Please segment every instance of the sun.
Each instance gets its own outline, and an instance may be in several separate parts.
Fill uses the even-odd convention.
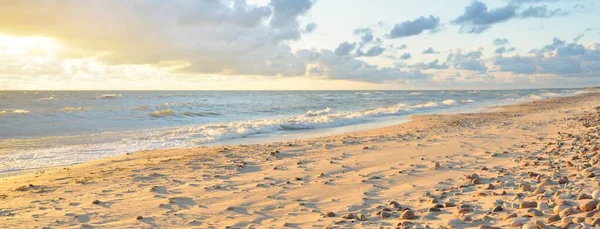
[[[42,37],[27,37],[4,35],[0,34],[0,55],[21,56],[32,56],[41,55],[56,54],[61,47],[59,43],[52,38]]]

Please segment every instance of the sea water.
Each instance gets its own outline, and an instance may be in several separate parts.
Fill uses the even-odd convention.
[[[403,119],[412,114],[439,113],[452,113],[551,97],[566,96],[581,92],[581,89],[537,89],[533,90],[451,91],[0,91],[0,173],[19,171],[74,164],[96,159],[143,150],[194,147],[240,139],[273,137],[310,130],[324,130],[356,125],[373,124]]]

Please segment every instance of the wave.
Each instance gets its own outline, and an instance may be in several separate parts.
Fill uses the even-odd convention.
[[[457,103],[455,100],[449,99],[448,100],[444,100],[442,103],[442,104],[447,105],[453,105]]]
[[[88,108],[82,107],[65,107],[61,108],[62,111],[69,112],[80,112],[89,110]]]
[[[95,98],[102,99],[112,99],[122,97],[122,95],[120,94],[105,94],[101,95]]]
[[[472,103],[475,101],[471,99],[467,99],[469,100],[460,100],[460,103]]]
[[[6,109],[4,110],[0,110],[0,115],[5,115],[11,114],[20,115],[24,115],[30,113],[30,111],[29,110],[21,109]]]
[[[193,112],[188,111],[180,113],[185,116],[217,116],[221,115],[221,114],[214,112]]]
[[[52,96],[51,97],[43,98],[38,99],[38,101],[55,100],[54,99],[56,98]]]
[[[170,116],[176,114],[170,109],[166,109],[162,110],[155,111],[148,113],[149,116],[157,118],[160,117]]]

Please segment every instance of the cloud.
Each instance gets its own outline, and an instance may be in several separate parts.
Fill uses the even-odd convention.
[[[522,74],[548,74],[572,77],[590,77],[597,76],[598,66],[600,66],[600,44],[594,43],[586,47],[577,43],[568,43],[555,37],[551,44],[546,45],[539,49],[535,49],[527,56],[500,57],[494,58],[494,64],[500,68],[500,71],[517,73]]]
[[[308,23],[310,24],[307,24],[304,30],[304,33],[310,33],[314,31],[317,27],[317,24],[313,23]]]
[[[357,29],[352,32],[356,35],[361,35],[360,40],[361,38],[361,44],[365,44],[369,43],[374,40],[372,39],[374,38],[372,33],[373,33],[372,29],[368,28],[359,28],[361,29]]]
[[[505,45],[509,43],[508,39],[505,38],[501,39],[503,38],[498,38],[494,40],[494,45],[499,46]]]
[[[340,56],[347,55],[356,47],[356,43],[343,42],[342,44],[341,42],[335,50],[335,54]]]
[[[315,66],[315,72],[320,72],[322,75],[327,76],[331,79],[346,79],[378,83],[389,82],[393,82],[417,80],[423,80],[428,79],[428,75],[416,70],[401,70],[400,68],[392,67],[385,67],[381,68],[367,63],[358,59],[347,56],[340,56],[329,50],[322,50],[318,52],[306,50],[301,52],[310,53],[302,55],[313,57],[310,63]]]
[[[400,58],[401,59],[406,60],[411,58],[412,57],[410,53],[405,53],[401,55]]]
[[[494,24],[504,22],[514,17],[516,14],[517,7],[512,5],[507,6],[490,10],[488,8],[484,3],[476,0],[466,7],[465,8],[463,14],[458,17],[451,22],[457,25],[461,25],[460,31],[468,33],[474,33],[478,34],[490,28]]]
[[[439,17],[435,17],[431,15],[428,17],[424,17],[422,16],[413,20],[406,21],[395,25],[390,32],[389,35],[390,38],[399,38],[412,36],[420,34],[427,30],[433,32],[437,30],[440,24],[440,20]]]
[[[270,25],[273,27],[278,28],[285,27],[291,24],[297,23],[296,20],[297,17],[304,14],[312,7],[313,3],[311,0],[271,0],[270,5],[273,9],[272,20],[271,18]],[[245,0],[241,1],[236,1],[236,5],[239,2],[244,2],[245,5]]]
[[[451,53],[447,56],[447,62],[451,64],[455,69],[460,69],[474,71],[482,72],[486,72],[487,68],[484,62],[481,57],[482,57],[482,49],[465,53],[462,49],[456,49]]]
[[[398,50],[402,50],[407,48],[408,46],[405,44],[403,44],[398,47],[397,48]]]
[[[363,54],[363,56],[372,57],[381,55],[385,49],[379,46],[374,46],[370,48],[369,48],[366,53]]]
[[[523,18],[545,18],[559,16],[565,16],[570,14],[570,12],[566,11],[563,10],[559,8],[552,10],[548,10],[547,6],[543,5],[545,6],[531,6],[520,13],[519,16]]]
[[[0,33],[19,36],[31,36],[52,37],[68,47],[63,56],[70,57],[91,57],[110,65],[137,64],[157,65],[174,62],[183,63],[187,67],[176,69],[178,73],[241,75],[293,75],[302,73],[302,66],[286,42],[300,39],[302,33],[309,30],[300,27],[298,21],[312,6],[314,2],[307,0],[273,0],[266,5],[252,5],[243,0],[230,1],[226,0],[170,1],[121,1],[113,0],[86,2],[78,1],[45,1],[39,2],[7,0],[0,7]]]
[[[428,48],[424,50],[423,50],[422,54],[435,54],[440,53],[436,51],[431,47]]]
[[[448,64],[446,63],[441,64],[439,60],[437,59],[434,60],[429,62],[421,62],[411,66],[417,69],[425,70],[429,70],[433,69],[437,70],[448,69]]]
[[[513,47],[508,48],[504,47],[497,47],[499,48],[495,49],[494,53],[498,54],[502,54],[515,51],[516,49]]]
[[[550,11],[546,5],[540,6],[534,6],[532,5],[520,12],[520,4],[527,3],[535,3],[548,2],[543,0],[532,0],[514,1],[510,4],[503,7],[492,9],[488,9],[487,5],[479,0],[475,0],[465,8],[463,14],[452,21],[452,24],[459,25],[461,26],[460,31],[464,33],[478,34],[483,32],[492,27],[492,25],[502,23],[515,18],[546,18],[560,16],[565,16],[570,14],[570,12],[559,8]]]

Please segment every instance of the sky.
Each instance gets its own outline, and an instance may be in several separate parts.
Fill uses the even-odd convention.
[[[94,1],[5,0],[0,3],[0,90],[382,90],[445,89],[503,89],[600,86],[600,0],[370,0],[176,0],[172,1],[144,0],[123,1],[113,0]]]

